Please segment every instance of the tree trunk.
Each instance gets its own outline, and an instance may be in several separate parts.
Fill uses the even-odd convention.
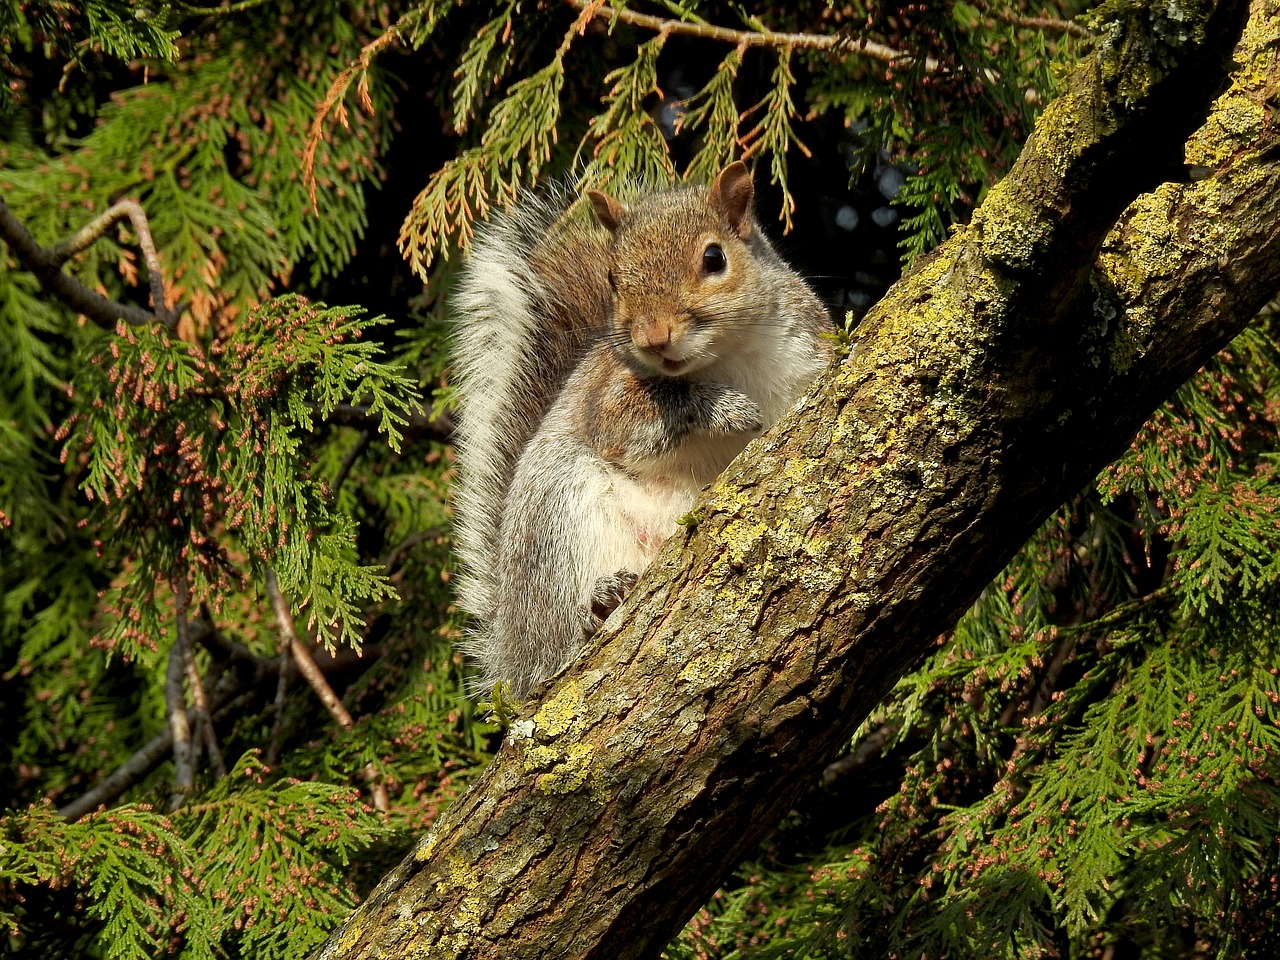
[[[1174,5],[1162,1],[1120,5],[1118,28],[1071,76],[1065,93],[1048,107],[1016,166],[965,226],[899,283],[857,329],[852,351],[797,411],[747,451],[699,502],[696,525],[672,540],[595,644],[515,720],[495,762],[324,946],[322,957],[652,958],[807,788],[877,702],[956,620],[1044,518],[1121,452],[1149,413],[1280,289],[1280,2],[1254,0],[1247,29],[1243,1]],[[1234,45],[1238,67],[1225,96]],[[1187,183],[1187,163],[1206,175]]]

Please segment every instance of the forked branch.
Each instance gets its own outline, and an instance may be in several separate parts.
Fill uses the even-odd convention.
[[[67,306],[105,328],[112,329],[121,320],[134,325],[161,324],[171,330],[176,327],[182,308],[168,307],[159,258],[145,212],[137,201],[128,199],[119,201],[68,239],[52,248],[42,247],[0,198],[0,239],[4,240],[22,265],[36,276],[44,290]],[[109,228],[125,219],[129,220],[137,237],[147,271],[153,307],[152,311],[113,300],[89,288],[61,270],[66,262],[101,238]]]

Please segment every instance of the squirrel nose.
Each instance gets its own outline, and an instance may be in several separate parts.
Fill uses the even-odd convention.
[[[671,325],[666,321],[649,319],[633,325],[632,336],[633,341],[639,349],[651,352],[660,352],[671,344]]]

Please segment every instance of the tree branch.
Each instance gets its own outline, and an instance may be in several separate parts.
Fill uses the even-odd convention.
[[[987,2],[976,2],[976,7],[986,15],[1014,26],[1051,32],[1065,33],[1085,40],[1095,35],[1088,29],[1077,23],[1052,17],[1039,17],[1023,16],[1006,9],[992,9]]]
[[[852,39],[846,36],[776,32],[768,30],[740,30],[712,25],[702,22],[671,20],[626,9],[619,9],[591,0],[565,0],[566,4],[581,13],[591,8],[591,18],[613,22],[618,21],[668,35],[682,35],[721,42],[740,47],[764,47],[796,49],[830,50],[845,54],[861,55],[888,63],[912,58],[907,54],[883,44],[863,39]]]
[[[36,276],[44,290],[67,306],[104,327],[112,328],[120,321],[135,325],[162,324],[171,330],[175,327],[181,310],[167,308],[160,265],[145,213],[136,201],[126,200],[118,202],[67,240],[52,249],[43,248],[0,198],[0,234],[23,266]],[[137,234],[147,268],[154,309],[149,311],[112,300],[86,287],[60,269],[65,262],[100,238],[110,226],[126,218],[130,219]]]
[[[77,820],[101,806],[109,805],[133,785],[145,777],[169,756],[173,745],[172,729],[167,729],[153,737],[119,767],[80,797],[58,810],[58,815],[69,821]],[[239,694],[214,710],[213,719],[218,722],[242,711],[253,699],[255,694],[250,691]],[[195,709],[187,712],[188,723],[195,723]]]
[[[339,725],[348,730],[354,727],[354,719],[333,690],[309,652],[299,640],[288,603],[280,592],[274,572],[268,568],[265,579],[266,588],[281,634],[283,651],[291,655],[295,666]],[[389,798],[375,767],[370,763],[362,770],[362,776],[368,785],[376,808],[384,814],[390,811]]]
[[[195,753],[191,737],[191,722],[188,718],[184,687],[187,660],[191,646],[187,620],[188,588],[185,576],[180,574],[174,582],[176,606],[176,638],[170,650],[165,685],[165,695],[175,770],[174,782],[169,802],[169,810],[175,810],[187,799],[194,789]],[[198,721],[200,711],[194,710],[194,715]]]
[[[241,714],[259,694],[257,687],[268,676],[275,678],[279,670],[292,664],[291,657],[263,658],[225,636],[213,625],[206,612],[188,623],[188,641],[204,645],[215,657],[224,656],[251,668],[251,675],[236,679],[233,673],[223,672],[217,681],[207,681],[212,695],[207,701],[213,727],[230,717]],[[76,820],[98,807],[111,803],[171,755],[174,741],[172,727],[167,727],[144,745],[123,764],[80,797],[58,810],[59,815],[69,820]],[[325,656],[315,663],[322,672],[347,669],[361,662],[349,651],[340,651],[336,657]],[[185,710],[188,729],[198,725],[199,707],[193,706]],[[364,660],[379,655],[381,648],[377,643],[364,647]],[[241,688],[247,683],[254,688],[246,691]]]
[[[898,727],[893,724],[883,724],[874,731],[861,740],[852,752],[831,763],[823,770],[820,781],[822,787],[832,787],[849,775],[862,769],[868,762],[881,754],[887,744],[897,735]]]
[[[425,406],[420,410],[406,411],[407,423],[400,428],[405,435],[427,437],[445,443],[451,442],[454,425],[452,418],[447,412],[437,412],[429,406]],[[379,418],[371,414],[366,406],[341,403],[336,405],[326,419],[328,423],[377,432],[380,424]]]
[[[334,478],[331,494],[335,500],[356,462],[370,444],[373,436],[372,432],[368,430],[362,430],[345,456]]]
[[[283,746],[285,727],[285,712],[288,690],[293,674],[293,661],[289,656],[283,655],[279,659],[277,674],[277,686],[273,704],[274,715],[265,756],[265,762],[268,767],[275,767],[279,760]]]
[[[257,7],[273,2],[273,0],[240,0],[240,2],[231,2],[227,1],[218,6],[208,6],[183,2],[176,3],[176,7],[185,16],[204,16],[208,17],[232,15],[248,11]]]
[[[217,779],[221,779],[228,774],[218,741],[205,689],[194,660],[194,652],[188,639],[185,662],[185,670],[187,682],[191,689],[196,719],[196,729]]]

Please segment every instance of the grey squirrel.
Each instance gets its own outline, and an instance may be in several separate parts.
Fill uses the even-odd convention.
[[[829,316],[819,299],[774,250],[752,217],[753,184],[745,164],[727,166],[710,187],[681,186],[638,196],[626,204],[601,191],[588,192],[592,218],[566,193],[529,201],[496,216],[478,235],[454,292],[454,375],[460,391],[454,521],[461,567],[457,596],[476,626],[462,649],[482,670],[477,692],[486,693],[500,680],[505,695],[519,699],[574,658],[691,507],[696,496],[746,445],[797,401],[831,356]]]

